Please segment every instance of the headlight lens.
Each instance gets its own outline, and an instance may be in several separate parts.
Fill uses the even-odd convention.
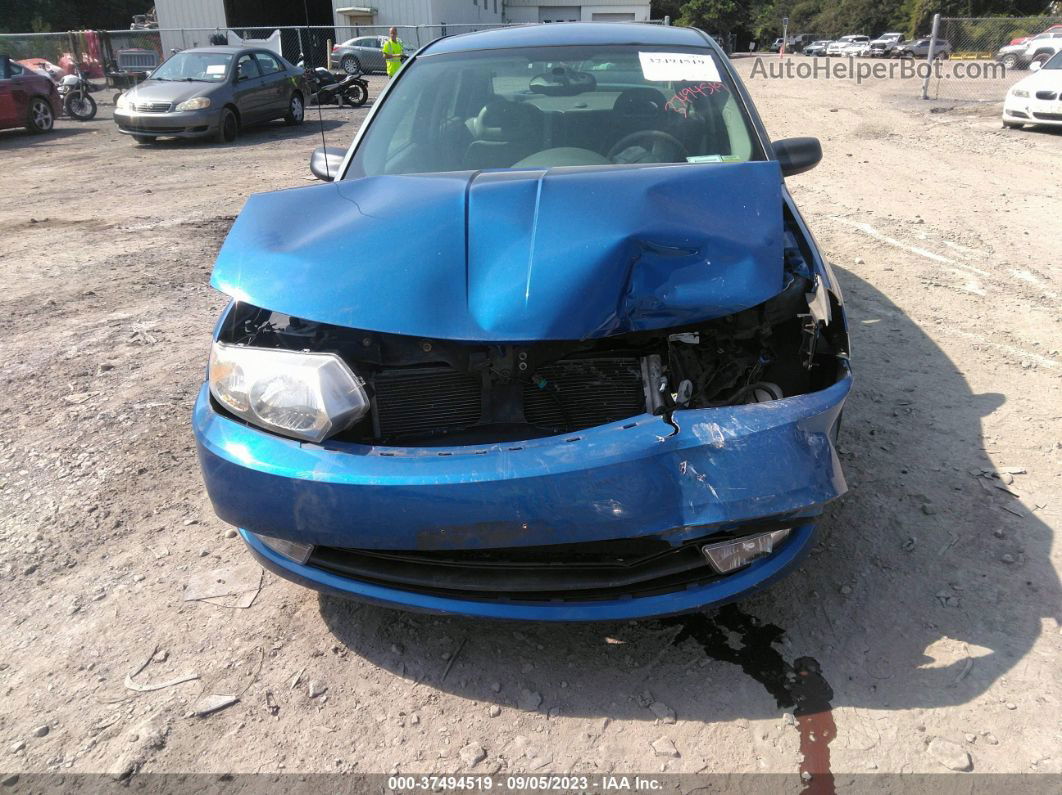
[[[127,109],[131,104],[130,98],[128,93],[122,93],[118,98],[115,106],[119,109]]]
[[[176,106],[176,111],[184,111],[201,110],[210,107],[212,101],[207,97],[196,97],[181,103]]]
[[[343,430],[368,412],[369,402],[362,383],[336,354],[314,353],[246,347],[213,342],[209,370],[209,387],[214,398],[232,413],[251,423],[286,436],[317,443]]]
[[[1016,97],[1027,98],[1029,95],[1029,91],[1022,89],[1015,88],[1011,90],[1011,94]]]

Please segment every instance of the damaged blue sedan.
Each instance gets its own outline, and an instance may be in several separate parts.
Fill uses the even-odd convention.
[[[834,444],[851,379],[842,296],[783,180],[817,165],[822,150],[812,137],[770,141],[746,91],[718,46],[698,30],[633,24],[567,24],[518,27],[444,38],[421,49],[391,81],[348,151],[315,151],[310,166],[325,184],[253,196],[236,220],[217,259],[211,284],[232,298],[218,323],[193,422],[204,481],[219,518],[234,525],[263,566],[310,588],[393,607],[482,617],[560,621],[631,619],[701,609],[747,596],[794,567],[813,542],[816,519],[846,488]]]

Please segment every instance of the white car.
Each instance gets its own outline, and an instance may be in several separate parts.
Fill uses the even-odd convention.
[[[826,49],[826,55],[831,56],[840,56],[846,54],[856,54],[845,52],[849,46],[856,44],[863,45],[869,43],[869,37],[865,35],[846,35],[837,40],[830,43]]]
[[[869,55],[873,57],[888,57],[898,45],[902,44],[905,39],[904,34],[896,32],[882,33],[880,36],[869,43]]]
[[[1025,124],[1038,124],[1062,126],[1062,52],[1058,52],[1041,66],[1036,61],[1029,65],[1033,72],[1010,88],[1005,98],[1002,116],[1003,125],[1008,128],[1020,128]]]

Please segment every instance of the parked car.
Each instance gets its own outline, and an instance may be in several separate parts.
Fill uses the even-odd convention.
[[[234,526],[262,565],[307,587],[395,607],[486,617],[557,621],[626,619],[694,610],[754,593],[794,566],[815,542],[815,520],[846,489],[835,445],[843,404],[851,386],[845,313],[837,285],[783,179],[815,167],[822,151],[813,137],[770,141],[743,85],[719,45],[697,29],[635,24],[575,23],[505,28],[438,39],[415,54],[360,131],[350,151],[318,149],[310,167],[326,184],[251,196],[217,256],[211,285],[233,298],[217,325],[193,424],[204,481],[218,516]],[[402,257],[381,256],[401,241]],[[589,73],[581,63],[613,64]]]
[[[274,52],[260,49],[226,46],[214,46],[181,51],[169,58],[144,81],[117,97],[114,118],[120,133],[131,135],[139,143],[152,143],[159,137],[213,137],[220,142],[234,142],[240,129],[250,124],[282,118],[289,124],[299,124],[303,121],[306,92],[303,73]]]
[[[805,48],[814,42],[820,40],[819,34],[808,34],[804,33],[793,36],[787,50],[794,52],[803,52]]]
[[[869,42],[869,36],[852,34],[843,36],[827,45],[826,51],[826,55],[831,56],[840,56],[847,47],[855,42],[864,43]]]
[[[1009,43],[1011,45],[1026,44],[1033,36],[1023,36],[1011,40]],[[1056,31],[1062,31],[1062,24],[1056,24],[1050,26],[1041,32],[1045,33]]]
[[[856,38],[852,41],[841,50],[841,55],[847,57],[861,57],[868,56],[870,51],[869,37],[863,36]]]
[[[804,47],[802,51],[805,56],[823,56],[826,54],[826,50],[831,41],[832,40],[818,40]]]
[[[996,60],[1009,69],[1022,69],[1027,68],[1033,63],[1043,64],[1057,52],[1062,50],[1062,30],[1055,30],[1042,33],[1029,39],[1024,44],[1003,46],[996,54]]]
[[[930,44],[930,38],[922,38],[896,46],[893,51],[893,57],[902,58],[920,58],[924,59],[928,57]],[[934,48],[934,59],[948,59],[952,51],[952,45],[948,40],[937,38]]]
[[[869,55],[872,57],[888,57],[892,55],[894,49],[905,42],[905,36],[901,33],[891,32],[893,33],[884,33],[875,39],[869,42]]]
[[[0,55],[0,129],[24,127],[31,133],[44,133],[53,129],[55,118],[61,114],[62,103],[55,83],[48,77],[11,60],[8,55]]]
[[[1056,53],[1044,63],[1033,62],[1030,67],[1034,72],[1010,88],[1005,98],[1002,115],[1003,125],[1009,128],[1020,128],[1025,124],[1039,124],[1055,126],[1062,126],[1062,51]]]
[[[387,36],[373,35],[353,38],[339,44],[334,45],[332,49],[332,61],[348,74],[379,72],[386,72],[386,67],[383,55],[382,48]],[[403,50],[408,56],[412,51],[403,40],[399,39],[403,46]]]

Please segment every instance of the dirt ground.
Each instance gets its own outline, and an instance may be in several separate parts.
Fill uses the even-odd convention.
[[[1062,133],[1000,130],[997,105],[960,108],[916,101],[913,85],[758,79],[748,83],[772,136],[819,135],[826,159],[789,185],[842,282],[850,318],[857,380],[840,439],[850,492],[827,512],[818,545],[801,569],[766,593],[715,615],[613,625],[537,626],[405,614],[320,597],[252,567],[242,542],[214,517],[200,480],[189,421],[222,297],[207,285],[213,257],[248,194],[308,184],[308,154],[321,140],[318,125],[250,130],[235,146],[175,142],[143,147],[116,133],[107,104],[93,123],[60,122],[46,138],[0,132],[3,343],[0,382],[0,771],[15,772],[544,772],[800,772],[827,789],[868,771],[1062,773],[1062,654],[1059,532],[1062,528],[1062,272],[1058,257],[1062,211]],[[212,570],[242,567],[258,597],[185,601],[186,587]],[[324,110],[328,143],[346,146],[365,112]],[[217,695],[239,700],[201,716]]]

